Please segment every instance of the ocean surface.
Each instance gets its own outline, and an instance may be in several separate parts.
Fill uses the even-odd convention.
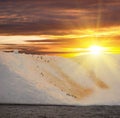
[[[120,118],[120,106],[79,106],[55,105],[34,105],[16,104],[1,104],[0,107],[0,118]]]

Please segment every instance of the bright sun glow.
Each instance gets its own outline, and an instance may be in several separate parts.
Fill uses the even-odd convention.
[[[101,54],[104,50],[104,48],[103,47],[94,45],[95,46],[92,46],[89,48],[88,49],[91,55],[92,54],[97,55]]]

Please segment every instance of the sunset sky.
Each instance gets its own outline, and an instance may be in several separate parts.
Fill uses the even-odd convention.
[[[34,54],[45,54],[66,55],[77,55],[86,52],[88,47],[92,45],[98,45],[106,48],[108,53],[120,53],[120,0],[0,0],[0,51],[12,51],[17,48],[20,52]]]

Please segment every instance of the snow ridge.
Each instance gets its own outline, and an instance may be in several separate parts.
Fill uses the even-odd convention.
[[[35,93],[39,93],[35,98],[34,96],[33,98],[34,94],[28,96],[35,99],[29,100],[27,102],[27,95],[24,99],[23,95],[28,93],[26,90],[24,94],[23,93],[19,93],[21,97],[15,101],[19,103],[19,99],[23,102],[34,103],[40,103],[59,104],[76,104],[83,105],[104,104],[109,105],[116,104],[120,104],[120,90],[119,92],[120,81],[119,77],[120,77],[119,71],[120,69],[119,65],[120,61],[120,56],[118,55],[104,55],[101,57],[94,57],[87,55],[71,58],[66,58],[54,56],[40,55],[29,55],[16,53],[7,53],[1,52],[0,55],[0,64],[6,66],[6,68],[8,68],[11,73],[11,75],[15,75],[12,80],[14,84],[14,82],[18,76],[24,80],[24,83],[29,84],[29,86],[31,86],[31,90],[32,92],[34,88]],[[4,74],[8,74],[5,69],[4,72],[6,73],[0,73],[0,82],[3,79],[1,75]],[[8,97],[12,95],[6,94],[8,95],[1,94],[3,95],[4,98],[10,98]],[[23,90],[30,87],[24,86]],[[13,96],[13,101],[11,102],[14,102],[15,96]],[[4,92],[5,91],[0,90],[2,94]],[[14,89],[10,90],[14,92]],[[45,101],[43,101],[43,98],[45,98]],[[0,96],[0,101],[2,101],[1,98]],[[8,78],[7,81],[9,81]],[[18,82],[20,81],[19,79]],[[12,101],[7,101],[10,102]]]

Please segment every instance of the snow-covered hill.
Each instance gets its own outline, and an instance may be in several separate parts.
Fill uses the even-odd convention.
[[[66,58],[54,56],[28,55],[24,54],[14,53],[7,53],[1,52],[0,55],[0,102],[24,103],[31,103],[54,104],[75,104],[80,105],[103,104],[120,104],[120,72],[119,74],[120,66],[120,55],[104,55],[98,56],[82,55],[78,57],[70,58]]]

